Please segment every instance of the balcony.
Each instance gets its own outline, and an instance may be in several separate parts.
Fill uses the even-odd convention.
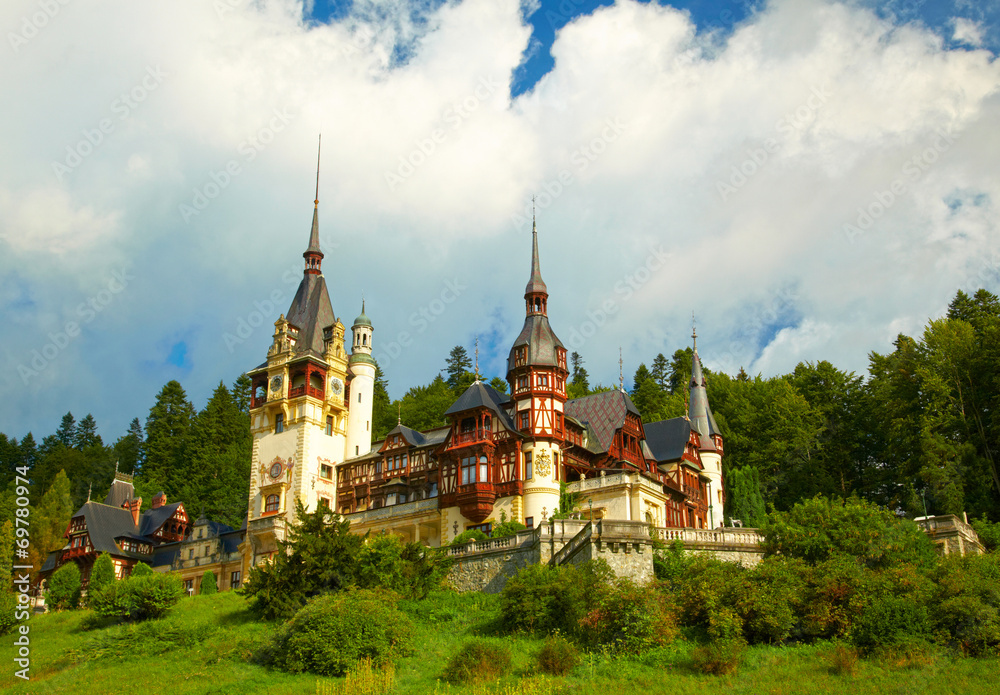
[[[474,443],[483,442],[493,442],[493,435],[492,431],[482,428],[456,433],[451,443],[451,447],[463,446]]]
[[[289,398],[294,398],[307,395],[322,400],[325,398],[323,389],[316,388],[304,385],[302,386],[290,389],[289,394]]]
[[[251,519],[248,523],[248,532],[262,540],[271,540],[275,541],[284,539],[286,523],[283,515],[272,514],[271,516],[265,516],[255,519]]]
[[[474,523],[480,523],[487,518],[492,511],[494,502],[496,498],[496,489],[492,483],[486,482],[484,483],[475,483],[459,486],[455,498],[456,503],[460,508],[461,514]]]

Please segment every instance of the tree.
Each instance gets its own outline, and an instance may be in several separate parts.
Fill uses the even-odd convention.
[[[447,409],[455,401],[455,394],[442,377],[438,374],[430,385],[413,387],[404,396],[399,403],[401,411],[402,422],[407,426],[419,431],[423,431],[445,425],[446,421],[444,414]]]
[[[296,500],[296,521],[288,526],[288,539],[279,542],[280,548],[271,561],[251,568],[244,592],[250,599],[250,608],[259,617],[269,620],[285,620],[291,617],[313,596],[341,590],[351,585],[355,580],[356,558],[364,538],[350,532],[350,523],[324,505],[318,505],[315,511],[307,513],[300,500]]]
[[[575,350],[571,355],[571,373],[570,382],[567,386],[567,395],[569,399],[579,398],[590,394],[589,375],[583,365],[583,359]]]
[[[103,551],[95,561],[91,571],[88,587],[88,600],[92,600],[95,595],[116,581],[114,562],[108,553]]]
[[[200,588],[199,593],[202,595],[209,595],[218,593],[217,581],[213,571],[208,569],[204,574],[200,583]]]
[[[490,386],[499,393],[503,394],[507,393],[508,386],[507,382],[503,379],[499,377],[493,377],[489,383]]]
[[[653,360],[650,374],[660,388],[665,391],[670,389],[670,367],[668,361],[661,352]]]
[[[376,361],[376,371],[374,380],[372,424],[373,440],[379,440],[384,439],[388,432],[392,430],[397,424],[397,412],[389,397],[387,389],[388,384],[384,374]]]
[[[732,470],[728,476],[726,492],[726,506],[725,517],[731,524],[731,518],[739,519],[745,526],[758,528],[764,523],[766,515],[764,502],[756,469],[750,466],[744,468]]]
[[[61,443],[66,447],[70,447],[74,446],[77,440],[77,427],[75,419],[71,412],[67,412],[63,417],[60,427],[57,431],[56,436]]]
[[[81,575],[78,566],[73,562],[67,562],[54,572],[49,579],[46,594],[46,605],[52,609],[59,610],[78,607],[81,594]]]
[[[446,371],[448,375],[447,382],[450,388],[454,391],[459,392],[462,379],[473,365],[465,348],[461,346],[455,346],[451,351],[446,362]]]
[[[653,379],[649,370],[644,363],[641,362],[635,373],[633,379],[633,386],[631,390],[633,393],[638,390],[645,381]]]
[[[77,424],[75,439],[73,443],[74,447],[81,450],[94,446],[103,446],[103,442],[97,432],[96,422],[93,416],[89,413]]]
[[[12,589],[14,548],[15,540],[15,534],[12,521],[8,519],[1,522],[0,529],[0,635],[6,635],[18,622],[15,618],[16,598]]]
[[[114,453],[120,472],[132,474],[141,469],[144,461],[145,438],[142,426],[138,418],[134,418],[131,422],[127,433],[120,438],[114,445]]]
[[[37,507],[32,512],[32,541],[29,551],[30,563],[39,569],[50,552],[62,548],[65,544],[64,534],[75,509],[70,494],[70,481],[64,471],[60,471],[53,481],[47,492],[43,495]]]
[[[669,392],[676,393],[686,389],[691,377],[693,366],[693,348],[677,349],[672,357],[669,368]]]
[[[251,397],[252,381],[246,373],[242,373],[233,384],[230,390],[235,404],[238,411],[243,414],[249,416]]]
[[[187,399],[184,389],[178,381],[172,380],[161,389],[146,421],[146,456],[141,475],[151,486],[164,490],[171,499],[179,499],[187,470],[186,450],[196,410]]]

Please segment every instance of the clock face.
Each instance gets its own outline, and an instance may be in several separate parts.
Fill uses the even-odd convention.
[[[273,376],[270,382],[271,391],[277,391],[280,389],[282,382],[282,376]]]
[[[275,462],[272,466],[270,470],[270,475],[273,479],[277,479],[281,475],[282,469],[282,464],[279,462]]]
[[[343,392],[343,382],[337,377],[332,377],[330,380],[330,384],[331,390],[333,394],[339,394]]]

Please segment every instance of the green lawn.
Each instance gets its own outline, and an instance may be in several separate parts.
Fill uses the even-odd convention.
[[[841,693],[860,694],[995,693],[1000,659],[965,659],[938,651],[916,665],[904,666],[861,660],[852,675],[834,675],[827,664],[831,644],[791,647],[758,647],[748,650],[743,666],[735,675],[718,677],[700,674],[691,669],[691,644],[681,641],[638,659],[616,659],[602,655],[584,656],[582,663],[564,678],[541,677],[535,673],[534,656],[542,641],[524,637],[508,638],[514,657],[512,672],[503,682],[475,687],[451,686],[438,681],[448,657],[465,637],[487,633],[497,610],[497,597],[478,594],[457,595],[441,592],[424,601],[404,601],[402,607],[416,622],[415,651],[398,662],[395,693],[421,695],[433,693],[553,695],[570,694],[624,695],[752,693]],[[0,653],[7,668],[0,678],[2,692],[86,695],[90,693],[220,693],[317,693],[317,685],[337,680],[281,673],[253,663],[252,656],[269,638],[276,628],[251,620],[241,596],[227,593],[183,599],[167,618],[138,625],[83,630],[90,613],[82,610],[31,618],[31,681],[26,684],[13,676],[14,635],[0,637]]]

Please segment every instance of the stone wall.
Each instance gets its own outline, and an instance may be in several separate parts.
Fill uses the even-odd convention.
[[[981,554],[986,551],[979,539],[978,535],[972,527],[954,515],[916,518],[916,523],[927,533],[935,544],[939,552],[945,555],[954,554],[964,555],[969,554]]]

